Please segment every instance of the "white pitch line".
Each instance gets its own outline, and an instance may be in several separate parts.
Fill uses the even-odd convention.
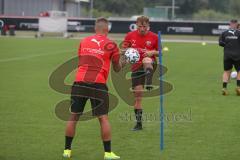
[[[163,38],[163,42],[167,42],[182,43],[202,43],[203,42],[211,44],[218,44],[218,41],[210,40],[186,40],[172,39],[166,39],[164,40]]]
[[[61,53],[72,52],[75,50],[68,50],[66,51],[61,51],[55,52],[48,54],[43,54],[31,55],[19,57],[9,58],[4,59],[0,59],[0,63],[3,62],[7,62],[23,60],[29,59],[37,57],[53,55],[59,54]],[[163,42],[182,43],[201,43],[203,42],[211,44],[218,44],[218,42],[213,40],[187,40],[171,39],[163,39]],[[34,37],[23,36],[19,36],[16,38],[32,38]],[[69,38],[72,39],[82,39],[79,37],[75,37],[73,38]],[[121,40],[123,39],[118,38],[113,39],[116,40]]]
[[[8,58],[4,59],[0,59],[0,63],[3,62],[7,62],[16,61],[29,59],[37,57],[46,56],[59,54],[69,52],[74,52],[74,50],[67,50],[65,51],[59,51],[46,54],[41,54],[33,55],[29,55],[20,57]]]
[[[183,40],[177,39],[163,39],[162,42],[178,43],[201,43],[203,42],[211,44],[217,44],[218,42],[214,40],[196,40],[186,39],[188,40],[184,39]],[[110,37],[112,40],[119,41],[123,40],[123,38],[118,38]],[[81,37],[74,37],[72,38],[69,39],[81,40],[83,38]]]
[[[183,40],[179,39],[164,39],[161,41],[166,42],[181,43],[200,43],[205,42],[211,44],[216,44],[219,42],[215,40],[201,40],[191,39],[193,40],[189,39],[181,39]],[[32,38],[37,39],[32,36],[17,36],[13,38]],[[121,41],[125,38],[115,38],[110,36],[111,39],[117,41]],[[72,39],[79,40],[83,39],[83,37],[72,37],[67,39]],[[45,37],[48,38],[63,39],[65,38],[62,37]]]

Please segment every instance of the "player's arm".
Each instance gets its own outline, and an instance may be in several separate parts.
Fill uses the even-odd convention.
[[[226,32],[223,32],[219,38],[219,46],[225,47],[226,44],[225,39],[224,33]]]
[[[112,60],[113,70],[116,72],[118,72],[124,67],[126,63],[124,55],[123,56],[117,47],[116,49],[113,53],[112,56]]]
[[[118,60],[113,60],[112,62],[113,68],[115,72],[119,72],[125,65],[126,64],[126,60],[122,58],[125,58],[119,54],[119,56]]]
[[[115,72],[119,72],[127,63],[127,61],[125,57],[125,53],[128,48],[131,47],[132,44],[131,43],[129,36],[129,34],[127,34],[122,42],[120,43],[119,48],[118,50],[118,47],[116,52],[115,50],[115,53],[118,52],[118,54],[113,54],[112,62],[113,68]]]
[[[111,63],[113,64],[113,68],[115,72],[119,72],[121,69],[121,65],[118,63]]]
[[[144,54],[144,57],[148,57],[157,56],[158,58],[159,54],[159,51],[157,50],[148,50],[150,51],[146,51]]]
[[[124,39],[120,44],[119,49],[120,47],[120,54],[123,55],[124,55],[127,49],[132,47],[132,45],[130,33],[126,33],[128,34],[124,37]]]
[[[151,57],[155,56],[158,57],[159,55],[159,51],[158,47],[159,49],[158,44],[158,38],[156,35],[156,40],[155,41],[156,43],[154,45],[154,49],[153,50],[149,50],[144,53],[144,57]]]

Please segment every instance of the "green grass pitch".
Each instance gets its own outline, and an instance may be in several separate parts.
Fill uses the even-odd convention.
[[[133,127],[134,122],[121,120],[120,115],[126,112],[132,113],[133,109],[120,99],[118,107],[110,114],[110,118],[112,126],[113,141],[112,145],[113,151],[120,155],[122,160],[221,160],[238,160],[240,156],[240,126],[240,108],[239,97],[236,96],[234,90],[236,81],[232,81],[229,87],[230,95],[226,97],[221,95],[222,53],[222,49],[214,44],[203,46],[199,43],[194,44],[184,43],[164,43],[164,46],[168,46],[171,51],[165,53],[163,57],[164,64],[169,69],[164,79],[174,85],[174,90],[166,95],[164,104],[167,120],[165,123],[165,148],[163,152],[160,152],[159,136],[159,121],[150,121],[144,123],[144,130],[140,132],[133,132],[129,130]],[[64,139],[65,122],[56,118],[54,111],[55,105],[60,101],[70,96],[54,92],[49,86],[48,79],[53,70],[72,57],[76,55],[79,40],[51,39],[32,39],[10,38],[0,38],[0,122],[0,160],[60,160],[63,151]],[[79,122],[77,132],[73,145],[73,160],[99,160],[103,159],[103,153],[102,144],[100,139],[99,126],[97,119],[85,122]],[[148,98],[143,101],[144,112],[150,114],[158,114],[159,110],[159,97]],[[109,82],[110,93],[116,94],[112,86],[111,82]],[[66,82],[71,83],[71,76]]]

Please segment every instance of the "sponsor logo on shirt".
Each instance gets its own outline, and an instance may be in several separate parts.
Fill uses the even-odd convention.
[[[83,48],[82,52],[83,50],[83,53],[87,54],[91,53],[89,54],[98,54],[103,55],[104,53],[104,51],[102,50],[90,48]]]
[[[235,35],[235,31],[233,30],[229,30],[228,32],[233,34],[234,35]]]
[[[151,41],[146,41],[146,46],[151,46]]]
[[[93,42],[97,44],[99,48],[101,46],[101,42],[105,41],[103,40],[98,41],[97,39],[93,38],[92,40],[91,38],[91,42]]]
[[[226,39],[234,39],[235,40],[239,38],[236,36],[226,36]]]
[[[136,46],[136,40],[131,40],[132,44],[132,47]]]

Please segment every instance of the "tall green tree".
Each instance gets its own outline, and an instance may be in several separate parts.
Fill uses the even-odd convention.
[[[127,0],[95,0],[94,3],[94,10],[96,14],[100,16],[101,14],[105,15],[114,16],[123,16],[125,17],[134,15],[138,15],[143,13],[143,8],[146,7],[167,6],[171,6],[172,4],[172,0],[131,0],[133,1]],[[176,10],[177,15],[191,17],[196,13],[198,13],[202,10],[206,10],[202,13],[207,13],[212,14],[214,10],[218,13],[227,14],[227,15],[231,14],[235,16],[240,14],[240,0],[175,0],[175,5],[179,7],[180,8]],[[204,12],[209,9],[212,12]]]
[[[194,14],[192,13],[197,12],[201,9],[207,8],[209,4],[208,1],[209,0],[176,0],[176,5],[180,7],[178,11],[178,13],[188,15]]]
[[[212,9],[219,12],[228,13],[229,9],[229,0],[209,0],[209,9]]]
[[[94,4],[94,8],[101,11],[107,11],[113,13],[113,15],[118,15],[125,16],[133,14],[141,14],[143,11],[144,4],[144,0],[133,1],[125,0],[96,0]]]
[[[229,4],[230,8],[230,11],[229,12],[233,15],[238,15],[236,16],[240,17],[240,0],[230,0],[230,6]]]

